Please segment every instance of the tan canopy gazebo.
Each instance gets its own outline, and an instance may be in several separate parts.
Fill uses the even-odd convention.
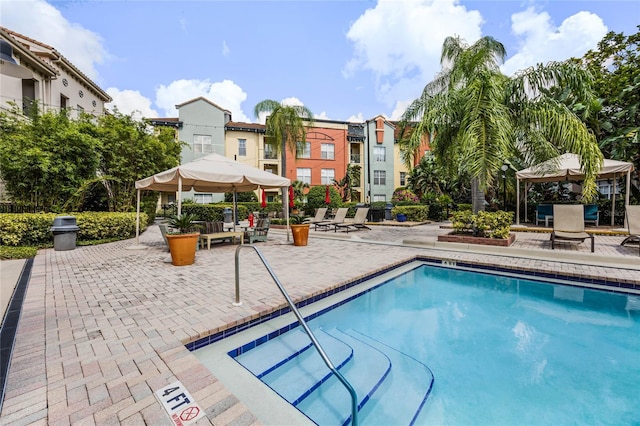
[[[520,225],[520,182],[523,181],[525,185],[525,200],[530,185],[534,183],[547,182],[554,182],[569,181],[574,182],[584,180],[584,175],[581,170],[580,163],[580,159],[577,154],[567,153],[558,157],[520,171],[516,172],[517,186],[516,224]],[[597,179],[613,179],[613,194],[611,220],[611,225],[614,226],[616,182],[618,178],[626,175],[626,194],[625,205],[629,205],[630,183],[630,176],[634,168],[632,163],[613,160],[605,159],[603,164],[598,174]],[[525,202],[525,218],[527,214],[527,206]]]
[[[211,154],[190,162],[156,174],[150,177],[136,181],[137,197],[136,244],[138,246],[139,232],[140,190],[150,190],[168,192],[177,192],[178,214],[181,214],[182,192],[193,190],[206,193],[243,192],[255,190],[259,188],[265,189],[286,188],[292,184],[289,179],[230,159],[218,154]]]

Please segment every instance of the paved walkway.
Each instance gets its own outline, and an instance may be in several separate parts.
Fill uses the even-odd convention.
[[[172,424],[152,392],[179,379],[208,415],[197,424],[234,425],[269,424],[269,418],[257,418],[251,409],[230,392],[184,348],[184,344],[283,307],[285,302],[265,270],[250,251],[242,251],[241,268],[242,307],[233,306],[235,246],[225,244],[199,251],[194,266],[173,267],[157,226],[152,226],[139,237],[146,250],[129,250],[135,241],[130,240],[57,252],[52,249],[41,250],[35,259],[19,325],[0,420],[2,425],[89,425],[93,424],[154,425]],[[420,256],[620,281],[640,285],[640,261],[636,247],[619,247],[622,236],[596,236],[596,254],[590,253],[588,244],[564,245],[551,252],[547,234],[519,233],[513,247],[498,249],[464,246],[436,242],[438,234],[450,232],[435,224],[408,228],[380,226],[354,233],[312,232],[307,247],[295,247],[289,243],[283,230],[270,230],[269,241],[257,245],[295,301],[316,294],[390,265]]]

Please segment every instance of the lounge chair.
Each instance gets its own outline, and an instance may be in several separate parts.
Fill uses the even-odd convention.
[[[318,223],[315,224],[314,230],[328,231],[332,226],[333,228],[336,224],[340,224],[344,223],[348,209],[349,208],[339,208],[335,216],[332,220]]]
[[[355,228],[355,230],[370,229],[369,227],[365,225],[366,220],[369,209],[368,207],[362,207],[357,209],[353,221],[349,222],[345,222],[341,224],[335,224],[334,229],[335,233],[339,229],[348,233],[351,228]]]
[[[640,205],[631,205],[626,207],[626,214],[625,221],[627,225],[629,236],[624,239],[621,243],[622,246],[628,243],[638,243],[639,256],[640,254]]]
[[[265,242],[267,239],[267,235],[269,230],[270,220],[267,218],[263,218],[256,221],[256,226],[245,231],[244,239],[250,243],[248,244],[252,244],[255,242]]]
[[[553,205],[553,229],[551,233],[551,245],[554,250],[556,241],[573,241],[584,242],[585,239],[591,238],[591,252],[594,252],[594,235],[585,232],[584,217],[584,205]]]
[[[318,208],[316,212],[315,217],[307,219],[302,223],[315,224],[313,225],[320,223],[325,222],[325,216],[327,212],[328,208]]]

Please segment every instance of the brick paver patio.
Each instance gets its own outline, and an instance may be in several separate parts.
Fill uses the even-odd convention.
[[[227,390],[183,345],[189,342],[254,318],[284,305],[284,300],[254,253],[248,250],[241,252],[242,307],[233,306],[235,246],[226,244],[199,251],[194,266],[173,267],[157,226],[152,226],[141,235],[140,242],[148,246],[147,250],[129,250],[133,240],[79,248],[71,251],[41,250],[35,259],[19,325],[0,420],[2,425],[130,424],[164,425],[172,424],[154,395],[154,391],[179,379],[208,415],[197,424],[234,425],[261,424],[269,420],[256,418],[252,411]],[[621,247],[622,236],[596,235],[596,254],[589,253],[589,244],[565,245],[551,252],[547,233],[518,233],[516,243],[493,254],[489,249],[457,247],[435,243],[438,235],[449,231],[433,225],[405,228],[382,226],[354,233],[312,232],[307,247],[295,247],[288,242],[283,230],[270,230],[269,241],[257,245],[295,301],[366,275],[385,266],[411,259],[418,255],[514,268],[547,271],[640,284],[640,261],[636,247]]]

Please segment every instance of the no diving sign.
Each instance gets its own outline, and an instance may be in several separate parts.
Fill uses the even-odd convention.
[[[155,396],[162,404],[169,416],[176,426],[187,426],[204,416],[204,412],[196,403],[182,383],[179,380],[169,385],[156,391]]]

